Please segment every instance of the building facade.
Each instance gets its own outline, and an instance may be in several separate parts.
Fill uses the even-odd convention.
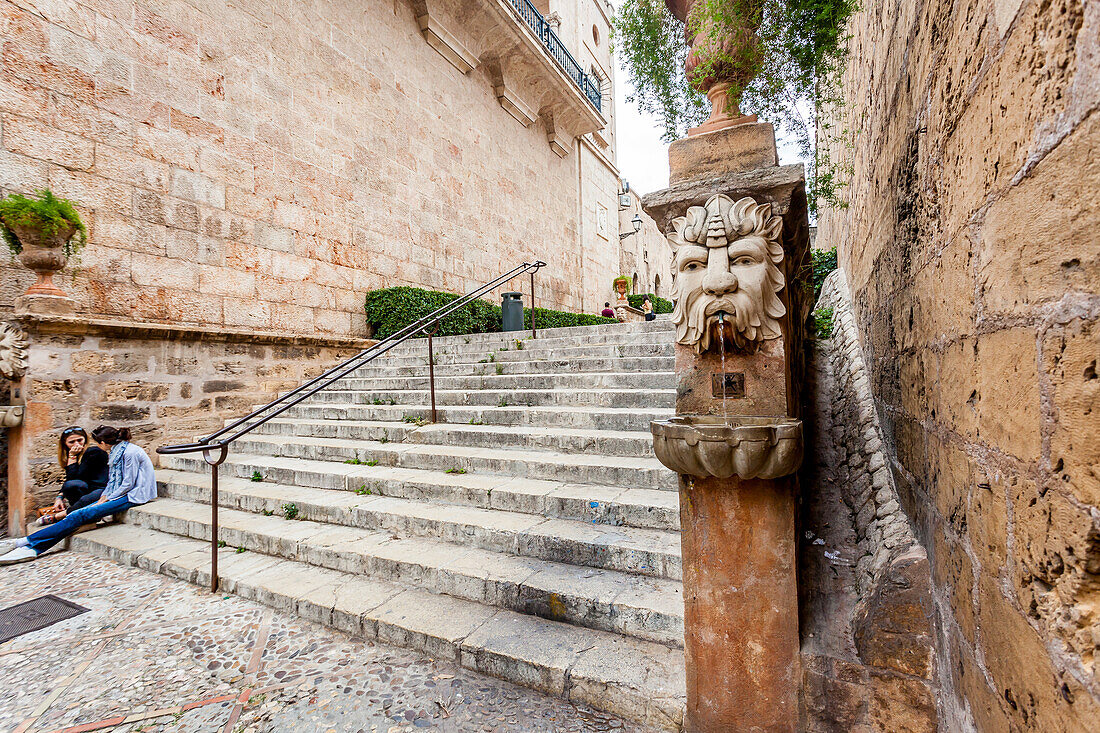
[[[58,432],[67,425],[127,424],[146,448],[209,431],[361,347],[366,337],[364,294],[399,284],[464,293],[525,261],[546,261],[535,282],[538,306],[594,313],[609,299],[622,261],[609,5],[602,0],[396,0],[392,2],[107,2],[26,4],[0,0],[4,42],[0,84],[0,195],[46,188],[74,201],[89,230],[88,244],[56,281],[76,302],[76,314],[63,318],[18,315],[13,304],[35,277],[14,260],[0,260],[0,317],[14,318],[31,339],[29,372],[12,386],[11,401],[27,407],[23,426],[8,433],[9,526],[16,531],[55,488],[61,471],[52,459]],[[528,297],[527,279],[509,284]]]
[[[540,305],[589,312],[611,292],[610,277],[619,262],[614,102],[609,10],[603,0],[530,3],[526,0],[402,0],[391,3],[92,2],[71,8],[3,3],[6,55],[0,76],[3,141],[0,187],[3,193],[47,188],[76,202],[90,230],[89,246],[63,281],[83,314],[157,322],[199,324],[356,337],[365,335],[362,304],[365,291],[400,284],[463,292],[532,257],[548,262],[537,283]],[[32,277],[17,264],[0,263],[0,308],[8,309]]]

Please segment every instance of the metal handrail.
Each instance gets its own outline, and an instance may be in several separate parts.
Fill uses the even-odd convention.
[[[217,592],[218,468],[227,458],[230,444],[265,423],[311,397],[412,337],[423,332],[427,333],[429,373],[432,409],[432,422],[437,422],[432,344],[434,332],[442,320],[467,304],[518,276],[531,273],[531,337],[536,338],[534,274],[547,263],[537,260],[531,264],[526,262],[473,290],[379,341],[338,365],[217,431],[194,442],[157,447],[156,452],[162,455],[174,455],[201,452],[206,463],[211,466],[212,546],[211,577],[211,592]]]

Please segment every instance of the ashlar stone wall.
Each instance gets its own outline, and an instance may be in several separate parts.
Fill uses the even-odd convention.
[[[563,158],[551,149],[543,119],[526,127],[500,106],[487,68],[461,73],[424,40],[411,2],[277,1],[210,2],[89,0],[83,3],[0,0],[0,194],[46,187],[77,202],[91,234],[85,254],[59,282],[89,316],[364,336],[363,292],[402,283],[462,293],[525,260],[537,257],[551,265],[539,273],[539,305],[572,310],[590,309],[608,293],[619,251],[582,227],[582,216],[597,207],[581,197],[582,175],[595,178],[586,189],[614,212],[616,172],[604,164],[580,171],[581,145],[574,139]],[[32,282],[30,273],[0,257],[0,313]],[[595,281],[604,285],[598,293],[585,292]]]
[[[859,339],[900,500],[929,556],[934,587],[939,717],[946,730],[1089,730],[1100,720],[1100,675],[1096,655],[1100,629],[1100,383],[1100,113],[1100,3],[1089,0],[1004,0],[965,2],[888,0],[869,4],[854,18],[842,106],[826,139],[835,161],[851,170],[846,209],[827,211],[819,219],[818,246],[836,245],[852,294]]]
[[[64,477],[55,457],[58,435],[68,425],[80,425],[88,431],[101,424],[130,427],[136,442],[158,463],[155,447],[192,440],[212,432],[345,359],[372,342],[347,339],[286,335],[263,336],[241,330],[128,324],[123,322],[40,318],[25,318],[22,322],[30,340],[29,369],[21,384],[28,409],[22,428],[8,432],[11,440],[21,441],[25,462],[17,467],[18,495],[5,493],[23,506],[10,506],[9,525],[18,525],[22,516],[33,518],[33,509],[52,502]]]

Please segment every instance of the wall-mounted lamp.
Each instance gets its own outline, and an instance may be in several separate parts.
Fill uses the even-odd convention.
[[[637,214],[630,220],[633,227],[633,231],[619,234],[620,240],[622,240],[640,231],[643,222],[640,215]]]
[[[621,189],[618,193],[619,203],[619,209],[624,210],[630,208],[631,204],[631,199],[629,195],[630,189],[630,183],[624,179],[620,179],[622,184]]]

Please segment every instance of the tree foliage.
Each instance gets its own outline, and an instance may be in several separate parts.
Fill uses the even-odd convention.
[[[663,138],[668,142],[684,136],[688,128],[703,122],[710,108],[701,91],[702,82],[716,76],[732,82],[728,102],[745,114],[755,114],[774,123],[780,135],[795,139],[808,166],[811,208],[815,211],[818,199],[837,206],[843,175],[830,160],[826,148],[815,144],[819,121],[832,106],[840,105],[840,77],[847,54],[846,22],[857,9],[856,0],[697,0],[688,15],[686,36],[696,38],[697,64],[690,78],[684,73],[688,54],[684,25],[671,14],[663,0],[624,0],[614,22],[614,43],[635,90],[629,98],[643,111],[659,119],[664,129]],[[827,124],[821,131],[828,135]]]

